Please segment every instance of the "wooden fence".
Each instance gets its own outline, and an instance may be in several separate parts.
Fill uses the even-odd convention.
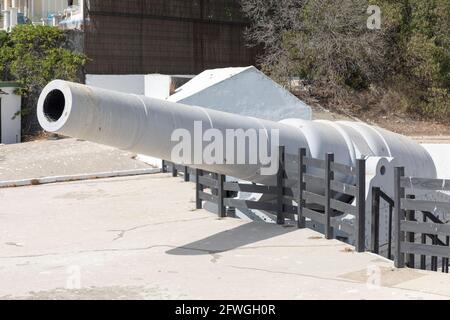
[[[395,168],[395,199],[394,238],[396,243],[395,256],[395,267],[402,268],[406,266],[413,268],[418,264],[415,260],[416,256],[420,256],[420,268],[425,270],[429,264],[432,271],[438,271],[438,262],[440,259],[442,272],[448,273],[449,269],[450,245],[450,225],[445,223],[432,213],[437,211],[450,213],[450,203],[426,200],[417,200],[415,194],[406,194],[405,190],[450,191],[450,180],[432,179],[424,179],[404,176],[404,168],[400,167]],[[427,264],[427,259],[431,259],[431,263]]]
[[[224,175],[163,162],[163,172],[171,171],[174,177],[181,173],[186,181],[196,181],[196,205],[198,209],[202,208],[204,200],[217,204],[219,217],[225,217],[230,209],[251,209],[265,211],[276,215],[278,224],[283,225],[286,219],[296,220],[298,228],[306,228],[306,219],[324,226],[324,234],[327,239],[335,238],[335,229],[355,238],[356,251],[361,252],[365,251],[365,160],[357,160],[355,168],[334,162],[334,155],[330,153],[325,155],[325,160],[307,157],[305,149],[299,149],[298,155],[286,157],[284,147],[280,147],[279,168],[274,185],[267,185],[232,182],[228,182]],[[449,272],[450,244],[450,226],[431,213],[437,211],[450,213],[450,203],[416,199],[417,194],[406,194],[406,190],[450,191],[450,180],[426,179],[404,176],[404,168],[395,168],[395,192],[393,200],[378,187],[372,188],[372,223],[370,227],[371,239],[370,250],[375,253],[379,253],[379,228],[380,200],[386,201],[389,206],[389,228],[388,259],[394,259],[395,267],[402,268],[406,266],[413,268],[430,269],[437,272],[440,264],[443,272]],[[270,200],[262,201],[242,200],[235,197],[238,192],[258,193],[264,195],[271,195]],[[341,182],[334,178],[339,175],[353,178],[349,184]],[[341,219],[344,214],[352,214],[355,218],[353,223]],[[323,189],[324,193],[313,193],[313,186]]]
[[[365,251],[365,160],[357,160],[356,167],[352,167],[334,162],[334,154],[327,153],[324,160],[307,157],[305,149],[300,149],[298,157],[299,161],[299,176],[298,181],[303,182],[298,184],[299,189],[297,203],[300,204],[297,208],[298,212],[298,221],[299,227],[304,227],[305,217],[324,225],[326,239],[330,239],[334,237],[334,229],[336,228],[348,234],[354,234],[356,250],[359,252]],[[356,184],[349,184],[340,182],[334,179],[337,173],[341,173],[348,177],[353,177]],[[317,194],[309,191],[308,185],[322,185],[325,190],[324,195]],[[350,214],[356,217],[354,224],[350,224],[340,219],[343,214]],[[313,168],[320,169],[325,173],[321,176],[312,175],[308,173]],[[355,205],[348,204],[351,201],[341,201],[340,198],[355,198]],[[323,214],[320,213],[321,210],[314,210],[313,207],[323,207]]]
[[[187,167],[168,164],[173,168],[172,173],[175,177],[180,170],[184,171],[185,181],[189,181],[189,175],[196,174],[196,207],[200,209],[204,200],[217,204],[219,217],[225,217],[229,209],[251,209],[264,211],[277,215],[277,224],[283,225],[287,219],[296,220],[299,228],[304,228],[306,219],[324,226],[324,233],[327,240],[335,237],[335,229],[355,238],[356,251],[361,252],[365,251],[365,160],[357,160],[356,168],[334,162],[334,155],[330,153],[325,155],[325,160],[317,159],[306,156],[306,149],[299,149],[297,155],[289,157],[289,161],[286,160],[285,148],[280,146],[279,155],[279,167],[275,185],[266,185],[231,182],[227,182],[225,175],[198,170],[192,171]],[[261,201],[235,199],[236,192],[258,193],[264,195],[270,195],[273,200]],[[350,183],[344,183],[334,179],[337,174],[343,174],[349,178]],[[344,214],[350,214],[356,216],[353,223],[340,219]],[[324,194],[310,192],[312,185],[324,190]],[[310,174],[310,172],[320,173],[315,175]],[[163,170],[167,170],[166,165]],[[348,204],[352,202],[356,205]]]

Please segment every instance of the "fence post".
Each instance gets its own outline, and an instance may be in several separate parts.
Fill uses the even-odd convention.
[[[356,252],[365,252],[365,217],[366,213],[365,206],[366,201],[365,196],[366,180],[365,182],[366,172],[365,159],[358,159],[356,163],[357,182],[356,213],[356,222],[355,226],[356,230]]]
[[[184,180],[185,182],[189,182],[190,181],[189,168],[186,166],[184,166]]]
[[[448,258],[444,258],[442,262],[443,263],[442,270],[443,268],[442,272],[448,273],[448,264],[449,260]],[[446,240],[445,244],[448,246],[446,247],[450,246],[450,237],[447,237]]]
[[[388,258],[389,260],[393,260],[392,257],[392,231],[393,225],[392,227],[393,221],[393,209],[394,209],[390,204],[389,206],[389,214],[388,237]]]
[[[394,175],[395,183],[395,199],[394,228],[395,255],[395,267],[400,268],[405,268],[404,254],[402,254],[401,247],[402,242],[404,242],[404,232],[401,231],[401,223],[404,219],[404,212],[401,207],[401,201],[404,196],[404,188],[401,187],[401,180],[404,175],[404,167],[395,167]]]
[[[172,163],[172,177],[176,177],[178,176],[178,172],[177,167],[175,163]]]
[[[371,252],[377,254],[379,253],[379,227],[380,193],[380,188],[378,187],[373,187],[372,190],[372,205],[371,238]]]
[[[410,268],[414,268],[415,266],[415,255],[413,254],[409,254],[407,257],[407,266]],[[406,220],[409,221],[415,221],[415,211],[413,210],[408,210],[406,214]],[[415,233],[411,232],[408,232],[407,234],[407,238],[408,242],[414,243],[415,241]],[[411,199],[415,199],[415,196],[413,195],[407,195],[406,198]]]
[[[297,209],[298,221],[298,228],[305,228],[306,225],[304,216],[303,215],[304,198],[303,200],[304,184],[303,180],[304,172],[304,158],[306,155],[306,150],[305,148],[301,148],[299,149],[298,158],[298,197],[297,201],[298,205]]]
[[[431,259],[431,267],[432,271],[438,271],[438,257],[436,256],[432,256]],[[438,237],[437,235],[433,235],[432,242],[433,245],[438,245]]]
[[[426,270],[426,255],[421,255],[420,258],[420,267],[422,270]],[[425,245],[427,242],[426,234],[422,233],[421,236],[421,244]],[[427,218],[425,214],[422,212],[423,219],[421,220],[425,223],[427,222]]]
[[[202,200],[200,197],[200,192],[204,191],[203,190],[203,187],[200,181],[200,177],[203,175],[203,171],[200,169],[196,169],[196,209],[202,209]]]
[[[332,211],[330,203],[331,203],[332,192],[331,189],[331,182],[334,178],[333,173],[331,169],[331,163],[334,162],[334,154],[328,152],[325,156],[325,227],[324,225],[325,231],[325,235],[326,239],[333,239],[333,229],[331,226],[331,211]]]
[[[278,225],[282,225],[285,223],[285,219],[283,209],[284,185],[283,181],[284,183],[285,170],[284,172],[285,166],[285,147],[283,146],[279,146],[279,164],[277,176],[277,223]]]
[[[165,160],[162,160],[162,173],[167,173],[167,164]]]
[[[219,218],[223,218],[227,216],[226,213],[226,209],[224,203],[225,194],[224,185],[225,181],[225,177],[223,174],[219,174],[218,177],[217,181],[218,185],[218,212]]]

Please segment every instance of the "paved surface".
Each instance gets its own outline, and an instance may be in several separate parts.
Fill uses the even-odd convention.
[[[140,169],[149,168],[147,164],[134,159],[134,154],[122,151],[109,147],[89,142],[72,139],[63,139],[54,141],[44,140],[12,145],[0,145],[0,181],[27,179],[33,179],[43,177],[87,174],[103,172]]]
[[[58,298],[93,299],[245,299],[370,299],[450,299],[450,275],[405,269],[400,271],[394,270],[390,262],[369,253],[355,254],[351,247],[336,240],[328,241],[313,231],[231,219],[221,219],[203,210],[194,210],[194,184],[183,182],[166,174],[130,177],[4,189],[0,189],[0,298],[54,299]]]
[[[87,175],[100,173],[146,169],[151,168],[151,166],[141,161],[135,160],[135,154],[120,150],[110,147],[76,139],[64,139],[55,141],[45,140],[12,145],[0,145],[0,182],[5,181],[11,181],[29,179],[37,179],[45,177]],[[422,143],[450,143],[450,137],[442,136],[416,136],[418,137],[410,137]]]
[[[450,142],[450,136],[442,135],[439,135],[435,136],[410,136],[410,138],[422,144],[449,144]]]

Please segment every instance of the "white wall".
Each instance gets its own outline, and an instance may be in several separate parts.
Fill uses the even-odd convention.
[[[428,152],[432,158],[436,167],[437,173],[438,178],[443,179],[450,179],[450,167],[449,163],[450,149],[450,144],[421,144]]]
[[[177,90],[168,100],[185,104],[199,106],[226,112],[269,120],[276,121],[291,118],[298,118],[306,120],[311,120],[312,116],[311,108],[278,84],[254,67],[248,67],[244,68],[230,68],[207,70]]]
[[[165,99],[170,96],[171,76],[167,75],[155,74],[145,75],[145,96],[155,98],[161,99]]]
[[[145,93],[145,75],[102,75],[86,74],[86,84],[92,86],[110,90],[133,94],[144,95]]]
[[[21,119],[20,115],[16,116],[13,121],[14,115],[21,110],[21,97],[13,93],[16,88],[12,87],[2,87],[1,89],[9,95],[0,95],[1,103],[1,143],[8,144],[21,143]]]

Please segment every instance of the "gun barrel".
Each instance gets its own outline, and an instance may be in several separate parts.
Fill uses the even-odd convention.
[[[162,159],[173,161],[174,152],[187,137],[191,137],[189,153],[184,149],[183,159],[187,159],[184,163],[196,168],[207,170],[254,182],[268,182],[268,177],[262,174],[262,169],[268,166],[266,159],[263,159],[261,150],[275,150],[272,145],[285,145],[287,154],[296,155],[301,147],[306,148],[309,156],[323,159],[326,152],[335,153],[335,161],[349,165],[354,165],[357,158],[371,156],[398,158],[400,164],[406,168],[406,172],[419,173],[424,177],[435,178],[436,171],[431,158],[425,149],[415,142],[403,136],[362,123],[347,122],[309,121],[294,119],[274,122],[198,107],[191,106],[135,95],[116,92],[59,80],[55,80],[48,84],[41,94],[38,104],[38,119],[42,127],[47,131],[103,144]],[[223,157],[223,161],[204,161],[204,151],[221,136],[225,138],[224,149],[211,151],[213,158]],[[240,145],[238,135],[231,136],[234,143],[228,143],[229,132],[244,134]],[[227,156],[238,152],[246,162],[242,163]],[[253,148],[251,140],[257,134],[258,149]],[[342,176],[337,179],[348,182],[353,178]],[[255,158],[257,152],[256,162],[248,161]]]

